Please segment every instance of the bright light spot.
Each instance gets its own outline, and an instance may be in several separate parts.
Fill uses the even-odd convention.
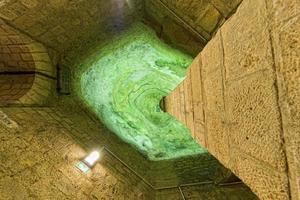
[[[88,164],[90,166],[92,166],[97,162],[100,157],[100,153],[98,151],[94,151],[88,155],[84,160],[84,162]]]

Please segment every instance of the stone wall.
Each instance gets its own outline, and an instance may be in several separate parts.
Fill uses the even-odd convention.
[[[268,1],[267,8],[268,6],[269,15],[272,20],[271,23],[271,37],[273,48],[273,55],[277,81],[278,93],[278,103],[281,111],[284,147],[285,146],[288,165],[288,175],[292,199],[300,199],[300,158],[299,160],[300,146],[300,36],[300,4],[299,0],[289,0],[285,1]]]
[[[0,17],[16,28],[24,32],[45,45],[54,49],[62,54],[67,50],[70,51],[70,49],[74,50],[78,53],[84,46],[91,46],[95,42],[96,38],[100,38],[98,41],[102,42],[113,33],[118,33],[126,28],[130,23],[136,19],[142,8],[142,0],[134,0],[126,1],[112,0],[108,1],[104,0],[80,1],[55,0],[51,1],[43,0],[7,0],[0,3]]]
[[[149,200],[182,199],[181,195],[174,180],[177,172],[184,174],[185,181],[198,174],[189,168],[191,161],[182,163],[183,167],[178,163],[172,162],[178,167],[171,168],[167,161],[154,167],[131,147],[119,140],[97,121],[92,118],[75,104],[71,105],[65,101],[53,107],[22,107],[4,107],[0,109],[0,190],[1,194],[0,199],[39,199],[43,198],[52,199],[116,199]],[[223,198],[236,197],[237,199],[256,200],[255,196],[246,186],[239,182],[234,186],[221,186],[211,181],[203,180],[204,182],[196,186],[190,186],[183,181],[178,185],[182,185],[182,191],[188,200],[203,198]],[[102,151],[100,163],[87,175],[82,174],[73,166],[89,152],[104,145],[135,171],[131,170],[107,151]],[[150,179],[152,185],[154,178],[166,180],[169,186],[164,183],[159,183],[153,186],[161,188],[155,189],[147,183]],[[141,172],[142,170],[148,173],[152,180],[147,177],[139,177],[134,172],[144,176]],[[172,174],[173,182],[168,179],[165,173]],[[153,173],[160,170],[161,174]],[[208,165],[207,170],[212,169]]]
[[[101,154],[101,164],[96,165],[91,174],[83,175],[73,166],[98,144],[93,135],[94,134],[106,135],[97,123],[92,121],[83,113],[78,117],[73,114],[74,118],[64,114],[68,111],[63,112],[54,107],[34,108],[7,107],[0,109],[0,162],[0,199],[6,200],[15,199],[103,199],[130,199],[137,200],[154,199],[154,191],[123,165],[110,155],[105,154]],[[73,125],[77,118],[85,122],[81,129]],[[84,146],[78,141],[86,141]]]
[[[238,200],[258,200],[258,199],[253,193],[249,193],[249,188],[247,187],[243,184],[229,185],[225,186],[218,186],[210,184],[205,184],[207,185],[202,185],[190,186],[172,189],[167,189],[158,191],[156,194],[156,200],[184,200],[182,199],[191,200],[233,200],[231,199]]]
[[[1,105],[0,122],[1,145],[0,189],[4,199],[33,199],[45,197],[49,199],[64,199],[69,198],[86,199],[97,198],[136,199],[153,199],[154,190],[162,190],[166,187],[177,188],[178,185],[194,183],[209,182],[214,183],[227,178],[222,174],[228,172],[219,162],[206,152],[202,155],[193,157],[186,157],[158,162],[151,162],[144,157],[131,146],[123,142],[104,127],[99,121],[78,108],[80,104],[77,100],[71,103],[61,102],[59,106],[51,107],[52,96],[55,92],[56,73],[46,48],[31,38],[31,33],[19,31],[11,26],[10,20],[1,21],[2,33],[1,40],[5,50],[3,58],[9,58],[0,60],[3,64],[3,76],[8,77],[1,79],[1,83],[9,84],[9,89],[4,93],[15,97],[9,103],[6,98]],[[93,175],[83,178],[80,173],[76,172],[73,165],[89,151],[98,146],[106,146],[116,154],[127,165],[139,174],[143,180],[114,158],[108,155],[104,156],[100,167],[95,168]],[[22,94],[19,98],[14,96],[15,87],[24,87],[29,85],[26,91],[21,88]],[[26,60],[32,64],[28,69],[20,65]],[[8,70],[11,60],[18,64],[13,66],[12,70]],[[34,79],[25,84],[25,78],[30,76]],[[19,38],[19,42],[15,42],[11,38]],[[251,191],[247,190],[248,195],[252,195]],[[74,95],[69,98],[75,100]],[[16,185],[11,189],[12,184]]]
[[[244,0],[235,14],[225,23],[214,37],[197,57],[191,65],[186,79],[165,101],[167,111],[174,115],[191,129],[193,136],[227,167],[243,180],[261,199],[299,199],[299,161],[298,157],[299,149],[299,88],[300,84],[299,71],[299,1],[276,1]]]
[[[222,23],[234,13],[241,0],[229,0],[225,1],[221,0],[204,0],[200,1],[196,0],[174,1],[170,0],[145,0],[145,18],[147,23],[157,32],[158,36],[168,43],[176,47],[184,50],[193,55],[197,55],[211,38]]]
[[[0,94],[0,104],[11,104],[34,105],[41,105],[49,102],[49,98],[53,96],[53,90],[55,86],[56,73],[48,54],[47,49],[42,45],[16,30],[11,27],[4,22],[0,20],[0,75],[1,79]]]

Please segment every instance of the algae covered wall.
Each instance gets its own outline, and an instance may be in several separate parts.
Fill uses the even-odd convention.
[[[299,90],[300,86],[299,69],[299,14],[300,2],[295,0],[285,1],[274,1],[244,0],[236,12],[221,28],[215,36],[193,62],[186,79],[166,100],[167,110],[190,128],[195,139],[204,146],[223,164],[230,169],[240,178],[263,200],[299,199],[299,122]]]
[[[192,61],[191,57],[169,47],[160,41],[151,30],[144,25],[137,23],[132,28],[110,42],[105,46],[101,47],[85,58],[77,67],[74,71],[75,77],[74,85],[74,90],[85,104],[98,116],[107,127],[125,141],[136,147],[141,152],[152,160],[168,159],[173,158],[201,153],[207,153],[191,137],[188,129],[173,117],[161,109],[159,105],[161,99],[169,94],[184,78],[186,69]]]

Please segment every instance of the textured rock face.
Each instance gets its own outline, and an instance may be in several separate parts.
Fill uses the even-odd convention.
[[[190,67],[187,78],[166,100],[167,110],[188,126],[193,131],[193,136],[226,166],[242,179],[261,199],[299,199],[299,160],[297,156],[299,152],[299,94],[300,83],[299,72],[299,16],[298,18],[300,1],[256,1],[244,0],[234,15],[225,23],[214,37],[197,57]],[[180,112],[174,111],[180,107]]]
[[[163,112],[159,106],[160,99],[167,95],[183,79],[185,72],[185,68],[191,63],[191,58],[183,54],[168,47],[159,41],[151,31],[141,24],[137,24],[134,28],[107,46],[100,49],[91,57],[87,58],[75,73],[77,77],[74,83],[78,83],[75,90],[80,92],[81,99],[96,113],[109,128],[125,141],[135,146],[141,152],[152,160],[157,160],[174,158],[182,156],[207,152],[194,142],[186,128],[168,114]],[[102,52],[98,56],[97,52]]]

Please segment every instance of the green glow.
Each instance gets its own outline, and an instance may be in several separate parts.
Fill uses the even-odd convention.
[[[106,126],[123,140],[132,145],[151,160],[157,160],[168,159],[205,152],[192,138],[188,129],[169,114],[164,112],[160,108],[159,103],[163,96],[167,96],[184,78],[186,69],[192,61],[191,57],[169,47],[160,41],[152,31],[142,24],[137,24],[128,31],[98,50],[92,55],[87,58],[76,70],[79,75],[75,81],[76,90],[81,98],[85,103],[103,122]]]

